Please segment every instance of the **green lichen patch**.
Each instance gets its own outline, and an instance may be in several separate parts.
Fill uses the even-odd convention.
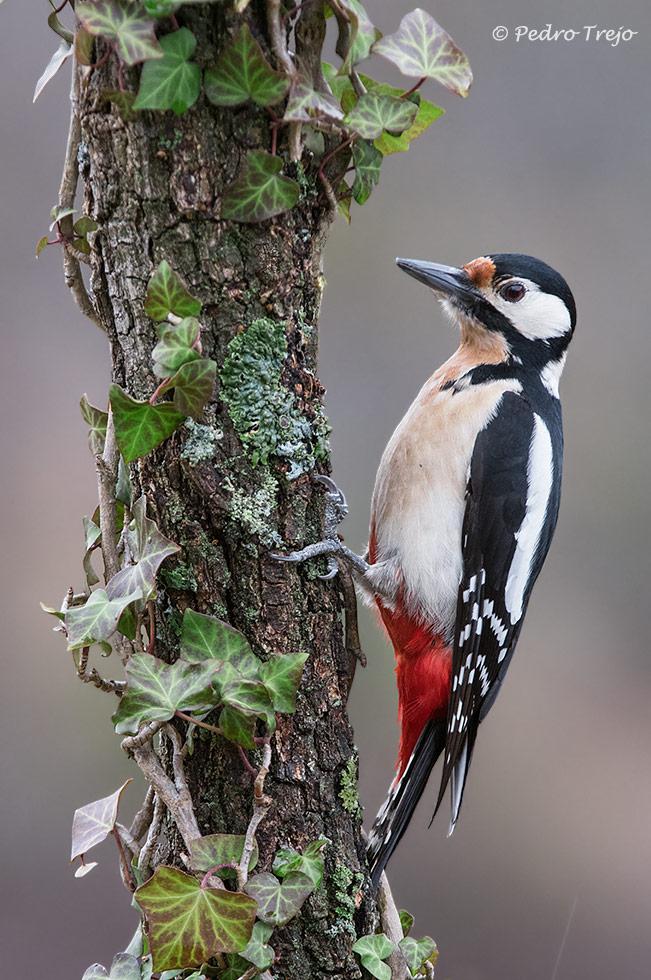
[[[339,798],[344,809],[351,815],[361,815],[361,810],[358,793],[358,784],[357,761],[356,756],[352,755],[348,761],[341,775],[340,781]]]
[[[359,872],[355,872],[343,863],[337,862],[330,876],[330,883],[334,893],[334,906],[335,922],[326,930],[329,935],[335,936],[345,932],[356,938],[354,919],[357,908],[358,897],[362,888],[364,880],[363,875]]]
[[[191,419],[187,419],[184,426],[188,433],[180,457],[192,466],[213,458],[217,444],[223,437],[222,431],[214,426],[198,423]]]
[[[182,563],[178,563],[174,568],[162,568],[160,574],[163,583],[170,589],[181,591],[189,591],[196,592],[198,585],[197,580],[193,571],[190,567]]]
[[[265,318],[255,320],[245,332],[236,336],[230,343],[221,373],[221,394],[243,446],[253,465],[268,464],[273,457],[288,464],[287,479],[292,480],[314,469],[316,462],[327,454],[328,425],[320,409],[311,420],[300,409],[293,393],[282,384],[282,373],[288,350],[284,324]]]
[[[267,470],[260,485],[247,492],[243,487],[236,487],[228,476],[224,482],[224,487],[230,494],[228,507],[231,518],[237,523],[250,535],[257,538],[263,545],[270,547],[282,545],[282,540],[271,518],[276,508],[277,502],[278,484],[273,475]]]

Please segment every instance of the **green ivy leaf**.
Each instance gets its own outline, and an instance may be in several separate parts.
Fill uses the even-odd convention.
[[[374,145],[382,152],[383,156],[387,156],[396,152],[407,152],[412,141],[421,135],[439,118],[444,114],[444,110],[440,107],[429,101],[421,98],[418,107],[418,111],[411,126],[398,136],[392,135],[385,132],[376,140]]]
[[[314,889],[318,887],[323,879],[324,867],[322,852],[329,841],[320,839],[309,844],[304,850],[302,854],[292,848],[280,849],[276,852],[273,862],[272,869],[279,878],[283,879],[293,872],[301,872],[311,879]]]
[[[107,38],[116,42],[120,57],[126,64],[131,65],[147,60],[161,58],[163,53],[154,33],[154,22],[143,16],[138,5],[117,0],[95,0],[95,2],[84,2],[75,4],[75,13],[82,25],[90,34]]]
[[[169,17],[176,13],[181,4],[181,0],[143,0],[143,6],[147,13],[155,17]]]
[[[244,835],[224,834],[211,834],[192,841],[190,851],[191,862],[190,867],[195,871],[206,872],[222,864],[239,864],[242,856],[245,840]],[[249,871],[253,870],[258,863],[259,857],[257,841],[254,840],[254,845],[249,864]],[[221,868],[214,873],[225,879],[236,877],[236,871],[231,868]]]
[[[381,32],[374,25],[360,0],[330,0],[331,5],[337,17],[340,33],[337,45],[337,52],[344,60],[340,70],[342,75],[348,75],[354,66],[368,57],[372,46],[381,36]]]
[[[308,79],[298,76],[291,88],[283,119],[287,122],[292,121],[310,123],[316,121],[339,122],[343,117],[343,113],[336,99],[327,93],[316,91]]]
[[[402,133],[412,124],[419,108],[411,101],[396,98],[374,92],[367,92],[359,98],[356,104],[345,117],[345,125],[364,138],[372,140],[378,137],[385,131],[392,133]]]
[[[186,317],[176,326],[164,324],[160,334],[160,339],[152,351],[152,357],[154,364],[154,372],[158,378],[170,377],[185,363],[199,359],[201,355],[197,347],[200,334],[200,326],[198,320],[193,317]]]
[[[246,716],[263,720],[270,733],[275,730],[275,716],[272,703],[266,688],[261,682],[240,677],[234,674],[231,668],[216,675],[216,683],[219,690],[219,698],[221,703]]]
[[[399,917],[404,937],[408,936],[414,924],[414,916],[406,910],[403,909],[399,911]]]
[[[191,295],[181,278],[172,269],[167,261],[163,260],[159,265],[149,281],[144,308],[148,316],[157,321],[165,321],[170,313],[181,318],[190,317],[196,317],[201,311],[201,302]]]
[[[150,61],[143,66],[138,95],[133,105],[135,110],[163,110],[170,109],[177,115],[182,115],[197,101],[201,87],[201,71],[197,64],[189,60],[195,52],[197,42],[193,33],[186,28],[182,28],[161,38],[160,43],[163,53],[163,57],[154,61]]]
[[[154,971],[200,966],[216,954],[222,952],[239,952],[246,947],[251,937],[255,918],[255,902],[243,893],[201,887],[197,879],[175,868],[163,866],[158,868],[149,881],[137,889],[133,897],[144,912]]]
[[[110,389],[110,400],[114,418],[116,439],[124,460],[128,463],[147,454],[171,435],[184,420],[184,416],[169,402],[155,405],[135,400],[117,385],[113,384]]]
[[[74,39],[74,50],[76,59],[78,63],[87,67],[91,66],[93,62],[93,53],[95,42],[94,37],[80,25],[75,32]]]
[[[415,975],[424,971],[424,966],[427,961],[435,964],[438,954],[437,946],[433,939],[426,937],[418,940],[410,937],[405,937],[400,941],[399,946],[407,964],[412,974]]]
[[[86,969],[81,980],[141,980],[141,973],[139,960],[133,955],[126,953],[118,953],[114,958],[109,972],[100,964],[94,964]]]
[[[384,962],[395,950],[395,945],[383,934],[362,936],[351,948],[359,955],[363,967],[378,980],[391,980],[392,972],[388,964]]]
[[[290,209],[297,203],[300,195],[300,189],[297,182],[280,174],[282,167],[282,159],[262,151],[252,151],[248,153],[244,170],[226,190],[222,200],[222,217],[244,223],[254,223],[266,220]]]
[[[290,714],[294,713],[296,706],[296,694],[302,678],[304,664],[308,658],[307,652],[272,656],[269,660],[263,663],[260,672],[261,679],[270,696],[274,710],[283,713]]]
[[[464,97],[468,95],[473,78],[468,58],[448,34],[428,12],[418,8],[404,16],[397,32],[381,39],[373,47],[373,52],[382,55],[398,67],[402,73],[410,77],[435,79],[451,91]]]
[[[127,688],[113,717],[117,734],[136,733],[142,725],[154,721],[166,721],[172,718],[177,710],[204,710],[215,705],[217,699],[212,687],[215,666],[208,664],[190,664],[180,659],[170,665],[149,654],[133,654],[126,667]]]
[[[248,717],[230,707],[224,707],[219,717],[219,727],[222,734],[225,738],[246,749],[255,749],[255,718]]]
[[[132,779],[127,779],[114,793],[107,797],[95,801],[75,810],[72,827],[71,862],[88,852],[91,848],[102,842],[113,830],[117,820],[120,800],[123,792]]]
[[[87,517],[83,517],[83,521],[85,544],[85,551],[83,559],[83,566],[86,578],[88,588],[90,589],[99,582],[99,578],[93,569],[91,558],[92,553],[98,545],[101,535],[100,527]]]
[[[73,47],[68,40],[62,39],[58,47],[51,57],[46,67],[36,83],[33,99],[34,104],[41,93],[46,86],[57,73],[73,52]]]
[[[264,922],[273,926],[282,926],[287,924],[300,910],[305,901],[315,888],[309,876],[299,872],[292,872],[281,882],[273,874],[267,873],[258,874],[249,879],[245,887],[245,892],[256,900],[258,918]]]
[[[173,404],[182,415],[197,419],[202,417],[206,403],[211,399],[215,384],[217,364],[214,360],[207,358],[201,358],[184,364],[177,372],[171,380],[169,385],[174,387],[174,397]]]
[[[49,243],[48,235],[43,235],[38,241],[35,248],[35,257],[39,258],[44,249],[46,248]]]
[[[89,427],[88,440],[90,450],[95,456],[103,452],[108,419],[108,413],[101,410],[90,404],[85,393],[80,400],[80,408],[83,419]]]
[[[68,649],[72,651],[108,639],[116,630],[119,619],[126,607],[143,596],[139,589],[112,600],[104,589],[99,589],[92,593],[87,602],[82,606],[73,606],[66,611],[65,621],[68,637]]]
[[[352,190],[352,195],[357,204],[362,205],[366,202],[379,180],[383,154],[374,144],[366,140],[359,139],[352,145],[352,156],[355,169],[355,177]]]
[[[134,504],[132,514],[132,521],[127,531],[127,542],[133,561],[114,575],[107,584],[107,592],[111,598],[117,598],[139,590],[144,601],[154,597],[156,589],[156,577],[159,567],[166,558],[180,551],[179,547],[161,533],[155,522],[146,516],[146,499],[143,494]]]
[[[190,609],[186,609],[183,616],[180,648],[181,656],[190,662],[200,662],[208,660],[217,660],[230,663],[241,676],[251,679],[258,678],[261,663],[252,651],[250,645],[242,633],[217,618],[198,613]]]
[[[283,99],[289,87],[289,80],[285,74],[274,70],[267,60],[259,44],[252,34],[245,22],[235,37],[231,40],[214,65],[205,72],[205,89],[208,100],[218,106],[234,106],[242,104],[250,99],[260,106],[274,105]]]
[[[273,927],[261,922],[256,922],[254,926],[252,936],[247,946],[240,954],[243,959],[257,967],[259,971],[264,971],[270,968],[273,964],[275,960],[275,952],[267,943],[273,932]]]

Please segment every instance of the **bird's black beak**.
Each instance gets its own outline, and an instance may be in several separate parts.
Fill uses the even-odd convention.
[[[477,300],[479,295],[471,279],[463,269],[424,261],[401,258],[396,258],[396,264],[409,275],[428,286],[443,296],[458,300],[462,303]]]

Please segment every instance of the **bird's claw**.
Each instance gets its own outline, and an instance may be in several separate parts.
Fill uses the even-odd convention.
[[[324,521],[326,536],[330,537],[334,536],[337,526],[347,517],[349,510],[348,505],[344,493],[330,477],[325,475],[318,475],[314,478],[314,482],[321,484],[326,489],[325,498],[325,517]]]
[[[339,571],[339,567],[338,563],[334,557],[330,556],[328,559],[328,570],[326,573],[318,575],[318,578],[324,581],[327,581],[335,578]]]

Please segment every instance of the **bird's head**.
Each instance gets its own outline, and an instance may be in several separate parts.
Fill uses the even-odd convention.
[[[562,360],[575,328],[576,310],[573,296],[563,277],[547,264],[533,257],[516,253],[500,253],[480,257],[458,268],[423,261],[397,258],[398,267],[434,290],[448,313],[460,324],[465,339],[501,347],[504,351],[504,359],[513,358],[525,364],[543,368],[546,364]]]

